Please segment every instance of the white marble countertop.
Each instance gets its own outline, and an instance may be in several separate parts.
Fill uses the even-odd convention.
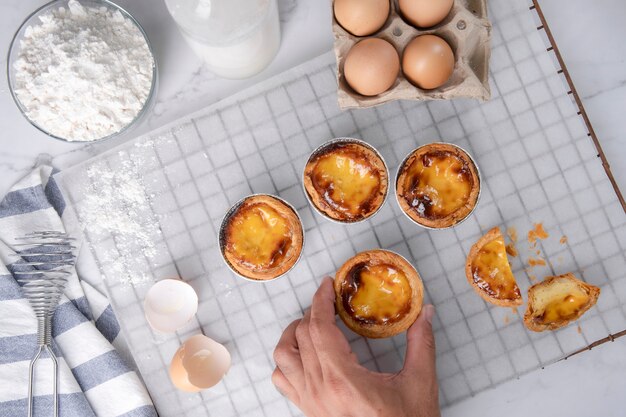
[[[162,0],[119,0],[119,4],[129,10],[145,28],[156,52],[160,73],[160,85],[153,113],[132,135],[148,131],[218,100],[272,75],[329,50],[332,44],[329,3],[312,0],[280,0],[283,29],[283,41],[279,55],[269,68],[257,77],[244,81],[229,81],[216,78],[205,69],[184,42],[171,21]],[[585,0],[541,0],[543,9],[621,189],[626,192],[626,135],[623,129],[623,115],[626,104],[626,27],[626,6],[622,0],[600,0],[592,4]],[[626,385],[626,339],[619,340],[530,374],[460,403],[444,411],[445,416],[491,416],[566,415],[570,417],[600,415],[604,417],[623,416],[623,389]],[[52,140],[37,131],[22,117],[11,99],[4,74],[0,87],[0,195],[5,193],[9,186],[32,167],[38,155],[43,153],[61,157],[62,164],[67,165],[84,159],[129,138],[124,137],[101,144],[83,145]],[[6,69],[6,53],[13,33],[24,18],[45,0],[2,0],[0,7],[0,68]]]

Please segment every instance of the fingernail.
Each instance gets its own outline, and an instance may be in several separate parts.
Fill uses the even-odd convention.
[[[425,320],[429,323],[432,323],[432,319],[434,315],[435,311],[434,306],[429,304],[424,306],[422,314],[424,314],[424,316]]]

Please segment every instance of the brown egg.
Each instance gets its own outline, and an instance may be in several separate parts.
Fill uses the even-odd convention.
[[[388,42],[384,40],[376,38],[370,38],[361,41],[354,45],[347,54],[344,65],[344,73],[346,80],[350,86],[358,93],[365,96],[374,96],[383,93],[392,87],[397,78],[400,68],[400,61],[399,56],[395,48]]]
[[[447,82],[453,72],[455,63],[454,53],[448,43],[443,39],[434,35],[423,35],[415,38],[407,45],[404,51],[402,61],[402,69],[408,80],[418,87],[424,89],[433,89],[441,86]]]
[[[389,16],[390,6],[389,0],[335,0],[333,5],[335,17],[339,24],[349,32],[356,36],[368,36],[379,30],[384,24]]]
[[[399,7],[402,14],[407,21],[415,26],[424,28],[436,25],[445,19],[452,8],[454,0],[399,0]]]

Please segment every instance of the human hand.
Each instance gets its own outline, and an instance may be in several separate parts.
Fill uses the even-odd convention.
[[[360,365],[347,340],[335,322],[335,295],[331,278],[325,278],[315,295],[311,306],[302,319],[292,322],[285,330],[274,352],[276,367],[272,376],[273,384],[308,417],[439,417],[438,388],[435,365],[435,346],[431,323],[434,310],[433,305],[426,305],[417,319],[407,332],[407,350],[403,369],[395,374],[373,372]]]

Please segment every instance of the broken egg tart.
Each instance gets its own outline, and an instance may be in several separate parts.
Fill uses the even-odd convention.
[[[537,332],[548,330],[555,330],[565,326],[581,317],[585,312],[595,305],[600,294],[600,288],[586,283],[578,279],[571,273],[568,273],[563,275],[547,277],[543,282],[534,285],[529,288],[527,309],[524,315],[524,324],[530,330]]]
[[[399,205],[409,218],[418,224],[428,228],[445,228],[453,226],[466,218],[474,209],[477,203],[480,192],[480,182],[478,170],[471,157],[463,150],[455,145],[444,143],[431,143],[418,148],[409,155],[400,166],[396,180],[396,195]]]
[[[307,197],[314,207],[323,215],[333,220],[347,223],[360,221],[366,219],[376,213],[384,202],[388,189],[388,172],[385,163],[380,155],[369,145],[359,140],[353,139],[337,139],[326,143],[313,152],[306,165],[304,171],[303,182]]]
[[[494,227],[473,245],[467,258],[465,270],[468,281],[479,295],[487,302],[500,306],[517,306],[523,303],[520,291],[510,266],[508,259],[503,235],[498,227]]]
[[[233,271],[246,278],[257,280],[268,280],[276,278],[288,272],[296,263],[302,252],[304,235],[301,222],[295,210],[284,201],[276,197],[268,195],[252,195],[237,203],[229,212],[224,219],[220,236],[220,245],[224,257],[228,265]]]
[[[406,330],[414,323],[422,308],[424,290],[421,278],[413,266],[400,255],[384,250],[373,250],[360,253],[350,259],[337,271],[334,283],[336,298],[336,308],[340,317],[349,328],[360,335],[370,338],[383,338],[393,336]]]

